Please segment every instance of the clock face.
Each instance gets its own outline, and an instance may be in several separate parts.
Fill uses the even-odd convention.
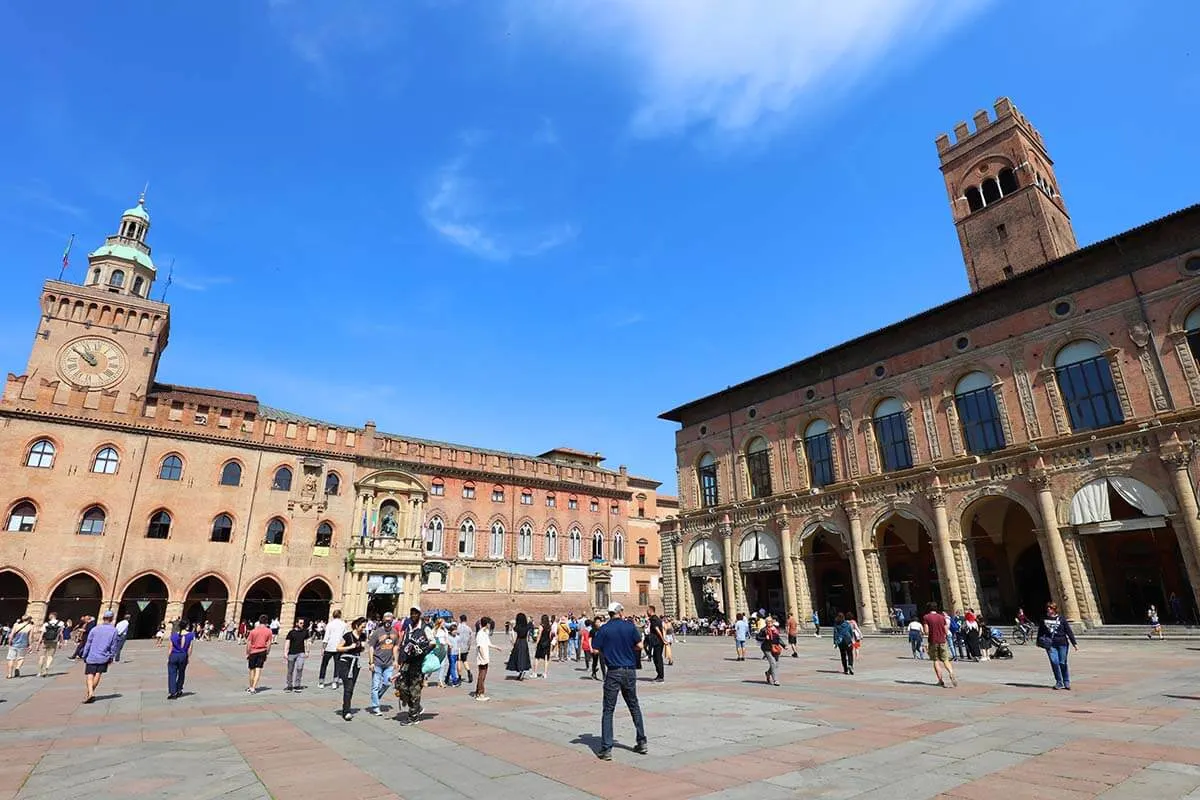
[[[123,377],[127,369],[128,361],[126,354],[115,342],[101,337],[83,337],[68,343],[59,354],[58,369],[61,377],[81,388],[98,389],[113,385]]]

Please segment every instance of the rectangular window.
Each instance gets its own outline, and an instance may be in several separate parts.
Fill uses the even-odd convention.
[[[698,472],[699,476],[701,491],[701,505],[704,507],[712,507],[718,504],[717,468],[714,463],[700,468]]]
[[[492,495],[492,502],[504,502],[504,494],[503,490],[493,490]]]
[[[873,420],[884,471],[893,471],[907,469],[913,465],[904,411],[877,418]]]
[[[1005,224],[1001,224],[996,227],[996,231],[999,239],[1002,241],[1006,240],[1008,236]]]
[[[532,494],[528,493],[523,493],[521,496],[521,505],[532,505],[533,501]]]
[[[646,565],[646,545],[638,545],[638,565]]]
[[[747,454],[746,461],[750,482],[751,498],[757,498],[768,497],[771,493],[771,484],[769,460],[769,454],[767,449]]]
[[[811,485],[815,488],[824,487],[835,482],[833,471],[832,449],[830,435],[827,432],[808,437],[804,441],[805,452],[809,466]]]
[[[649,604],[649,582],[638,582],[637,586],[638,588],[638,604],[641,606],[645,606]]]
[[[1084,361],[1056,368],[1056,377],[1068,411],[1073,431],[1093,430],[1123,423],[1123,415],[1113,382],[1110,365],[1106,356],[1098,356]]]
[[[474,486],[464,486],[462,492],[463,498],[468,499],[475,499],[475,490]]]
[[[548,495],[546,498],[546,505],[548,508],[552,508],[556,507],[556,497],[552,495]]]
[[[984,454],[1003,449],[1006,445],[1000,420],[997,401],[992,387],[986,387],[956,395],[955,402],[964,435],[967,451],[973,454]]]
[[[577,499],[568,499],[568,510],[578,510],[578,503]]]
[[[443,484],[432,484],[430,491],[431,495],[436,496],[443,496],[445,492],[445,488]]]
[[[592,512],[599,512],[599,503],[596,501],[591,501],[589,505],[589,510]]]

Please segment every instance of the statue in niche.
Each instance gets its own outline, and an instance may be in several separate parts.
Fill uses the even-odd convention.
[[[395,538],[398,534],[398,525],[393,511],[388,511],[381,522],[380,529],[382,536],[391,538]]]
[[[305,477],[304,492],[315,495],[317,483],[317,478],[315,474],[311,472],[308,472]]]

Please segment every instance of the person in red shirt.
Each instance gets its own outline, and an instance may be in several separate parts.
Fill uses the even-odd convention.
[[[945,668],[952,686],[957,686],[957,680],[950,661],[948,643],[949,622],[945,614],[940,611],[937,602],[930,602],[927,606],[927,612],[922,619],[922,625],[927,644],[928,657],[932,664],[936,679],[939,686],[945,686],[941,671],[941,666]]]
[[[249,675],[249,685],[246,693],[255,694],[257,690],[260,677],[273,641],[273,634],[269,625],[270,621],[268,615],[261,615],[256,626],[248,632],[246,640],[246,650]]]
[[[787,638],[792,657],[798,658],[797,643],[798,627],[798,623],[794,613],[789,613],[786,624]]]

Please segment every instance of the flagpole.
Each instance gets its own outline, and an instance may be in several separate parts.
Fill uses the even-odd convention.
[[[62,257],[62,261],[59,278],[60,282],[62,280],[69,263],[69,256],[75,236],[75,234],[71,234],[67,245]]]
[[[160,302],[165,302],[166,294],[172,283],[173,275],[173,267],[175,259],[173,257],[169,267],[168,279],[160,296]]]

